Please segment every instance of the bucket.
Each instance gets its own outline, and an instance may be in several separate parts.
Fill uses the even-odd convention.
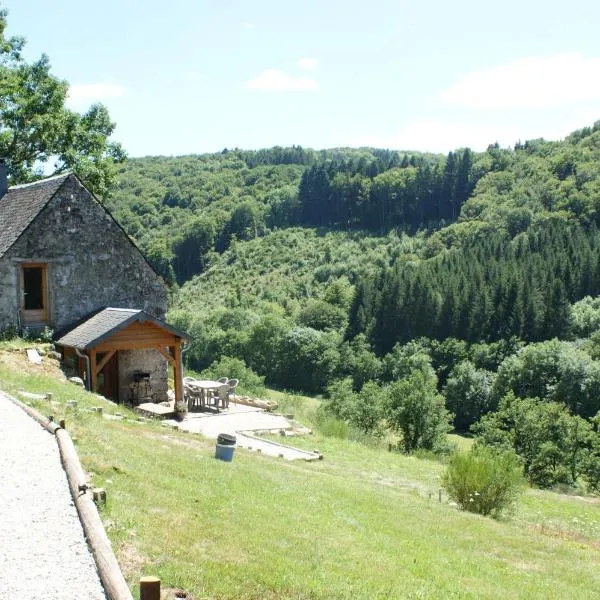
[[[215,449],[215,458],[227,462],[232,462],[235,449],[235,446],[231,445],[226,445],[217,443]]]

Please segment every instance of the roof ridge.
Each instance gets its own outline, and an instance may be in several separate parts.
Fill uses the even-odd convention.
[[[9,192],[11,190],[20,189],[52,181],[57,180],[61,178],[66,178],[73,173],[70,172],[57,175],[27,183],[15,185],[8,188]]]

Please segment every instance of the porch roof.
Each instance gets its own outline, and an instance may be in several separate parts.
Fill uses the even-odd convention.
[[[95,347],[120,331],[135,323],[149,323],[178,338],[182,341],[187,341],[187,335],[173,327],[163,321],[152,316],[142,310],[136,309],[113,308],[109,307],[96,313],[72,329],[56,341],[57,345],[87,350]]]

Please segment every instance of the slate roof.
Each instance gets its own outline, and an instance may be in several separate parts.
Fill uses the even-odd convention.
[[[27,184],[19,185],[10,188],[0,200],[0,259],[9,248],[13,245],[52,198],[70,175],[66,174]]]
[[[96,313],[75,327],[55,342],[58,345],[82,349],[92,348],[126,327],[135,322],[143,323],[148,321],[187,341],[187,336],[182,332],[155,318],[142,310],[132,309],[114,308],[108,307]]]
[[[77,178],[74,174],[69,173],[26,184],[11,187],[4,196],[0,198],[0,260],[7,251],[20,237],[58,191],[64,182],[70,177]],[[125,230],[114,218],[105,206],[101,204],[102,208],[110,217],[126,237],[131,245],[137,250],[153,272],[169,287],[171,286],[148,260]]]

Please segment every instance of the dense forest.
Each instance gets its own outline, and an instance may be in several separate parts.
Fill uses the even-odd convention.
[[[592,490],[600,482],[593,477],[600,455],[597,414],[600,409],[600,252],[600,122],[558,142],[531,140],[509,149],[493,145],[480,154],[463,148],[444,156],[363,148],[316,151],[295,147],[256,151],[226,150],[217,154],[171,158],[152,157],[127,160],[119,169],[120,184],[107,205],[172,285],[171,322],[187,330],[193,340],[186,359],[190,368],[203,369],[216,364],[249,379],[258,375],[272,386],[326,396],[322,411],[370,437],[380,435],[382,424],[401,432],[402,449],[439,448],[448,424],[459,430],[473,429],[489,446],[512,447],[521,457],[528,478],[539,485],[572,484],[583,476]],[[520,439],[515,423],[529,422],[531,429]]]

